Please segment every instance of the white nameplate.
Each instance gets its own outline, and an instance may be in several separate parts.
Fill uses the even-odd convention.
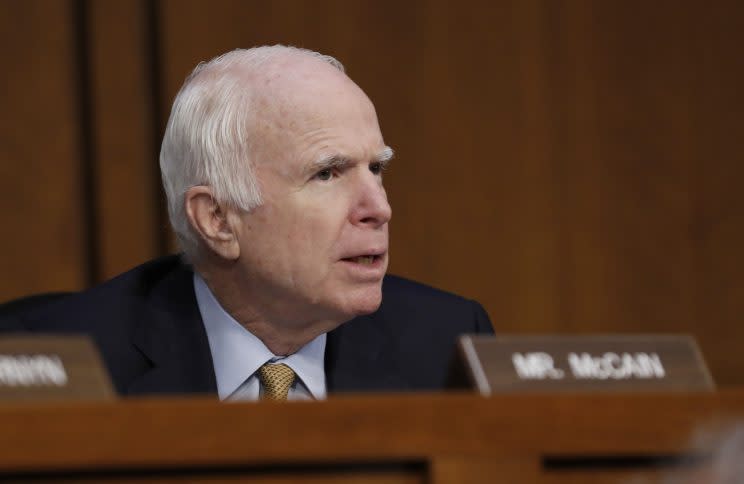
[[[715,389],[713,381],[694,339],[683,335],[613,335],[591,336],[503,336],[497,337],[464,335],[458,343],[461,359],[465,364],[467,378],[484,396],[493,393],[536,391],[708,391]]]

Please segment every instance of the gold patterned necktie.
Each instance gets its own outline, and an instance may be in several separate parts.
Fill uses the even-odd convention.
[[[265,363],[259,370],[259,377],[264,390],[262,397],[263,399],[279,401],[283,401],[287,400],[288,391],[294,382],[295,378],[295,373],[290,367],[284,364],[275,364]]]

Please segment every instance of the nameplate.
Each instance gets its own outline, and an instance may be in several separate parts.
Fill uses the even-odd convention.
[[[592,336],[489,336],[463,335],[458,342],[459,355],[465,367],[465,373],[471,384],[482,394],[522,392],[579,392],[583,391],[620,392],[713,391],[715,386],[695,340],[687,335],[614,335]]]
[[[37,400],[111,400],[115,394],[98,352],[92,342],[86,336],[18,334],[14,335],[0,336],[0,401]]]

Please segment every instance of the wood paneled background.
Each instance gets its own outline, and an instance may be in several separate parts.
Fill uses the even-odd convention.
[[[5,67],[0,95],[0,153],[2,222],[0,300],[43,291],[79,290],[171,249],[156,166],[159,142],[171,101],[184,77],[197,62],[239,46],[275,43],[301,45],[337,56],[376,105],[386,140],[398,154],[385,180],[393,208],[391,271],[474,298],[484,303],[499,333],[689,332],[697,336],[719,384],[744,383],[744,216],[741,185],[744,180],[744,55],[744,3],[736,1],[467,1],[231,0],[0,0],[0,45]]]

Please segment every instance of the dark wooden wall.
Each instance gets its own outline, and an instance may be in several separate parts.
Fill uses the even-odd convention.
[[[737,1],[489,1],[244,1],[0,0],[0,45],[5,67],[1,95],[0,147],[2,222],[0,300],[40,291],[81,289],[171,248],[158,185],[157,158],[159,140],[173,95],[195,63],[236,47],[270,43],[298,44],[337,56],[376,104],[386,140],[398,153],[386,181],[393,209],[391,271],[481,300],[499,332],[564,333],[617,332],[688,332],[697,336],[719,383],[744,383],[744,206],[740,186],[744,180],[744,88],[744,4]]]

